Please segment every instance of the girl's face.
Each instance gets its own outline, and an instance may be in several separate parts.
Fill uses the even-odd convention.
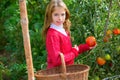
[[[59,26],[63,24],[65,20],[66,16],[66,13],[64,8],[60,7],[55,7],[54,11],[52,13],[52,23],[56,25],[57,26]]]

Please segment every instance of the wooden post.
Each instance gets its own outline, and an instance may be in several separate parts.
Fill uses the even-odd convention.
[[[28,80],[34,80],[34,73],[32,60],[31,49],[30,40],[28,26],[28,20],[27,13],[26,4],[26,0],[19,0],[20,14],[21,18],[21,22],[23,37],[24,44],[25,54],[26,59],[28,74]]]

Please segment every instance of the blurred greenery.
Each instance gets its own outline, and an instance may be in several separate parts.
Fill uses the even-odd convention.
[[[96,80],[92,77],[96,76],[102,79],[109,76],[120,75],[120,67],[119,69],[120,63],[119,64],[120,56],[120,52],[118,48],[119,46],[120,48],[120,35],[116,35],[112,34],[112,38],[107,43],[103,42],[105,27],[106,22],[108,15],[109,10],[110,12],[109,21],[106,28],[112,31],[115,28],[120,28],[120,1],[118,0],[112,0],[112,6],[111,9],[109,8],[110,2],[111,0],[64,0],[69,9],[71,14],[71,18],[70,19],[72,23],[71,30],[71,34],[74,39],[73,44],[77,44],[78,45],[85,42],[86,37],[90,36],[91,35],[95,36],[97,40],[97,44],[98,44],[96,48],[92,50],[80,55],[79,57],[75,59],[75,63],[84,64],[88,64],[91,68],[89,74],[89,80]],[[27,73],[25,57],[24,52],[23,39],[21,27],[20,22],[20,18],[19,1],[17,0],[3,0],[1,1],[0,2],[0,51],[0,80],[26,80],[27,78]],[[36,71],[47,68],[46,67],[46,54],[45,45],[42,40],[41,33],[41,29],[43,25],[44,18],[46,6],[49,1],[50,0],[26,0],[27,8],[29,23],[29,29],[31,46],[32,54],[34,69]],[[99,66],[96,62],[96,58],[99,56],[103,56],[108,53],[111,55],[112,59],[111,61],[107,61],[107,63],[103,66]],[[111,67],[109,66],[110,62],[113,66]]]

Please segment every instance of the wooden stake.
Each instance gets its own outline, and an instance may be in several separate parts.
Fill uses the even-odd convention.
[[[26,6],[26,1],[24,0],[19,0],[20,14],[21,18],[21,22],[23,37],[24,44],[25,54],[26,59],[28,74],[28,80],[34,80],[34,73],[32,60],[31,49],[30,41],[29,38],[30,40],[29,36],[28,23],[27,11]]]

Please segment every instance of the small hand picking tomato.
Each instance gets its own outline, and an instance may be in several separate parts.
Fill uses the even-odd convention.
[[[94,36],[90,36],[86,38],[86,42],[90,47],[94,47],[96,44],[96,40]]]

